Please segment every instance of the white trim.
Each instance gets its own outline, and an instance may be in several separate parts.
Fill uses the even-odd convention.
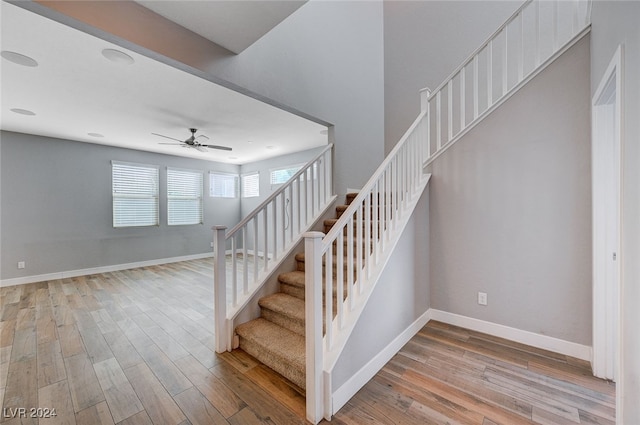
[[[620,316],[620,297],[619,293],[621,278],[620,266],[622,261],[621,242],[621,208],[622,202],[621,149],[622,83],[622,46],[618,46],[592,98],[592,146],[593,248],[593,343],[594,347],[592,360],[594,375],[602,378],[616,380],[620,375],[616,369],[619,367]],[[612,135],[608,126],[612,123],[615,127]],[[612,250],[617,257],[615,261],[611,261]]]
[[[339,388],[332,393],[331,402],[332,414],[334,414],[339,410],[371,379],[375,376],[394,355],[398,353],[405,344],[421,329],[425,326],[427,322],[431,319],[430,314],[431,310],[427,310],[388,345],[383,349]]]
[[[615,380],[617,389],[616,404],[616,424],[624,424],[622,404],[625,397],[623,393],[625,387],[622,355],[623,339],[623,313],[622,292],[623,278],[621,265],[624,260],[624,253],[622,247],[623,224],[622,215],[623,195],[623,175],[622,171],[624,115],[624,46],[619,44],[592,97],[592,141],[593,253],[593,371],[595,376]],[[606,119],[612,120],[615,128],[613,136],[601,126]],[[610,262],[612,248],[617,255],[617,261]],[[615,205],[609,205],[607,197],[612,195]],[[615,102],[611,102],[612,95],[615,95]],[[613,232],[613,245],[610,241]]]
[[[177,262],[208,258],[213,257],[212,251],[207,253],[197,254],[138,262],[112,265],[66,271],[56,272],[38,275],[34,275],[0,280],[0,287],[5,287],[45,281],[62,279],[88,275],[112,272],[136,268],[152,266]]]
[[[506,326],[473,318],[443,311],[434,309],[428,311],[431,320],[435,320],[494,336],[503,338],[520,343],[587,361],[591,361],[592,347],[548,336]]]

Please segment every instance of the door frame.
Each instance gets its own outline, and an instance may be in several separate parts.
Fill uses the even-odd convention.
[[[622,151],[622,140],[623,48],[619,45],[592,98],[592,172],[593,252],[593,346],[592,365],[594,376],[617,381],[619,389],[622,376],[620,372],[621,360],[621,292],[621,263],[623,255],[621,251],[622,223],[621,211],[622,201],[622,175],[621,171]],[[622,398],[618,395],[618,401]]]

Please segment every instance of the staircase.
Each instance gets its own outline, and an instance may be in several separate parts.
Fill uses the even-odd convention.
[[[280,292],[261,298],[258,302],[262,316],[236,327],[240,348],[286,378],[306,393],[306,419],[313,424],[331,418],[383,364],[393,356],[398,337],[372,359],[357,359],[359,369],[347,382],[337,381],[336,365],[343,359],[351,360],[353,334],[392,256],[428,185],[430,176],[424,172],[429,165],[590,30],[590,0],[561,1],[526,0],[519,9],[439,86],[432,92],[426,88],[421,93],[421,112],[412,125],[357,194],[350,195],[345,205],[336,208],[336,220],[325,220],[325,233],[299,229],[305,240],[305,253],[295,255],[296,270],[278,275]],[[216,346],[218,352],[232,349],[230,324],[237,313],[227,314],[224,255],[216,255],[216,295]],[[266,242],[255,242],[252,247],[264,247],[263,253],[278,252],[265,236],[279,233],[276,213],[267,218],[267,208],[260,222],[242,233],[233,247],[243,247],[243,257],[248,253],[247,246],[262,223]],[[246,264],[244,268],[245,285],[233,284],[230,293],[243,292],[229,306],[235,313],[244,307],[254,292],[248,291]],[[312,205],[310,216],[316,217],[314,193],[329,194],[330,182],[320,191],[304,190]],[[295,176],[298,196],[304,192],[300,188],[312,181],[309,168],[304,181],[301,172]],[[223,253],[226,247],[224,236],[214,237],[216,253]],[[399,337],[403,340],[413,328],[409,325]],[[290,235],[291,244],[282,246],[294,246],[298,239]],[[299,197],[298,205],[306,205],[310,202]],[[284,188],[280,196],[295,192]],[[415,279],[401,285],[418,285]],[[284,250],[277,258],[283,258],[289,253]],[[234,264],[233,283],[238,268]],[[254,268],[255,282],[260,273]],[[379,306],[380,300],[369,304]]]
[[[305,338],[305,259],[304,253],[294,255],[297,265],[296,269],[279,275],[280,292],[261,298],[258,303],[261,311],[261,317],[242,324],[234,330],[239,337],[239,347],[246,352],[290,381],[302,390],[306,387]],[[353,193],[346,196],[346,204],[337,206],[335,219],[324,220],[324,231],[328,232],[338,220],[342,214],[357,195]],[[336,279],[336,270],[333,270],[334,282]]]

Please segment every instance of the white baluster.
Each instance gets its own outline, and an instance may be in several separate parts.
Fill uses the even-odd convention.
[[[493,40],[490,40],[487,46],[487,108],[490,108],[493,104],[493,44]]]
[[[447,92],[448,98],[447,113],[448,117],[447,118],[447,144],[453,137],[453,79],[450,79],[447,85]]]
[[[473,118],[474,120],[478,117],[479,113],[479,74],[478,55],[475,55],[473,59]]]

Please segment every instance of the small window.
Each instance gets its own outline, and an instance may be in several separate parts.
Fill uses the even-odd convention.
[[[238,176],[233,174],[218,173],[210,172],[210,188],[209,195],[210,197],[225,198],[237,198],[238,194]]]
[[[167,203],[168,225],[180,225],[203,224],[203,172],[183,170],[167,168]]]
[[[291,166],[284,168],[270,170],[270,184],[272,185],[283,184],[287,182],[293,175],[301,169],[303,165],[294,165],[296,166]]]
[[[244,198],[253,197],[259,197],[259,173],[253,173],[251,174],[247,174],[242,176],[242,195]]]
[[[112,161],[112,186],[113,208],[113,226],[117,228],[121,227],[154,226],[159,225],[159,170],[157,166]]]

